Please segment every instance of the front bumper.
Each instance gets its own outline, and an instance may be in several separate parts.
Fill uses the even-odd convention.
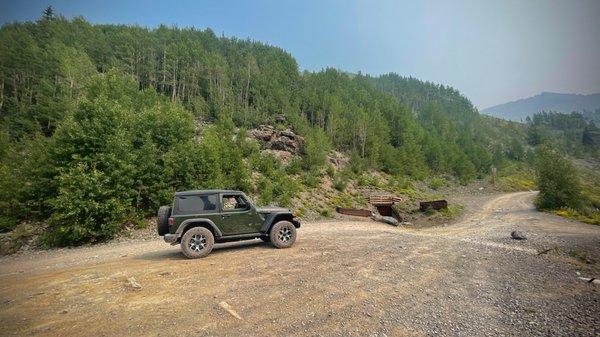
[[[168,243],[174,244],[176,243],[178,239],[178,235],[176,234],[165,234],[164,237],[164,241]]]
[[[294,220],[293,218],[292,223],[296,228],[300,228],[300,226],[301,226],[299,221],[295,219]]]

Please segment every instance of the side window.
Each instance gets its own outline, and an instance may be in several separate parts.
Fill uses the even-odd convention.
[[[243,196],[239,195],[223,195],[222,198],[222,205],[223,211],[241,211],[246,210],[250,208],[248,203]]]
[[[216,193],[211,195],[199,195],[181,196],[177,198],[176,209],[176,214],[191,214],[208,213],[217,211],[217,197]]]

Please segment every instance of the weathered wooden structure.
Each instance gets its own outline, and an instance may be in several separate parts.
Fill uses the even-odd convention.
[[[402,199],[398,197],[392,195],[386,194],[374,194],[369,197],[369,203],[376,207],[380,215],[385,216],[389,216],[394,218],[400,222],[402,222],[402,218],[395,208],[392,206],[396,203],[402,201]]]
[[[369,217],[373,218],[375,220],[389,223],[392,221],[397,225],[402,222],[402,218],[393,206],[397,202],[401,201],[401,198],[387,194],[372,194],[368,199],[370,204],[376,208],[379,214],[376,214],[370,210],[366,209],[355,209],[336,207],[336,212],[342,214],[354,216]],[[391,217],[392,218],[384,219],[387,217]]]

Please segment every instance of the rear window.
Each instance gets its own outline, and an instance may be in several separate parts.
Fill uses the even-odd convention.
[[[181,196],[176,198],[175,205],[175,214],[194,214],[216,212],[218,204],[217,198],[217,194],[213,194],[209,195],[199,195]]]

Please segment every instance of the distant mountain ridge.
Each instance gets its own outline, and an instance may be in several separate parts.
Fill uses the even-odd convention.
[[[568,94],[543,92],[535,96],[514,101],[498,105],[481,110],[482,113],[496,117],[502,118],[515,121],[524,121],[526,117],[542,111],[553,111],[565,113],[570,113],[574,111],[581,112],[585,111],[594,112],[600,109],[600,93],[586,95],[578,94]]]

